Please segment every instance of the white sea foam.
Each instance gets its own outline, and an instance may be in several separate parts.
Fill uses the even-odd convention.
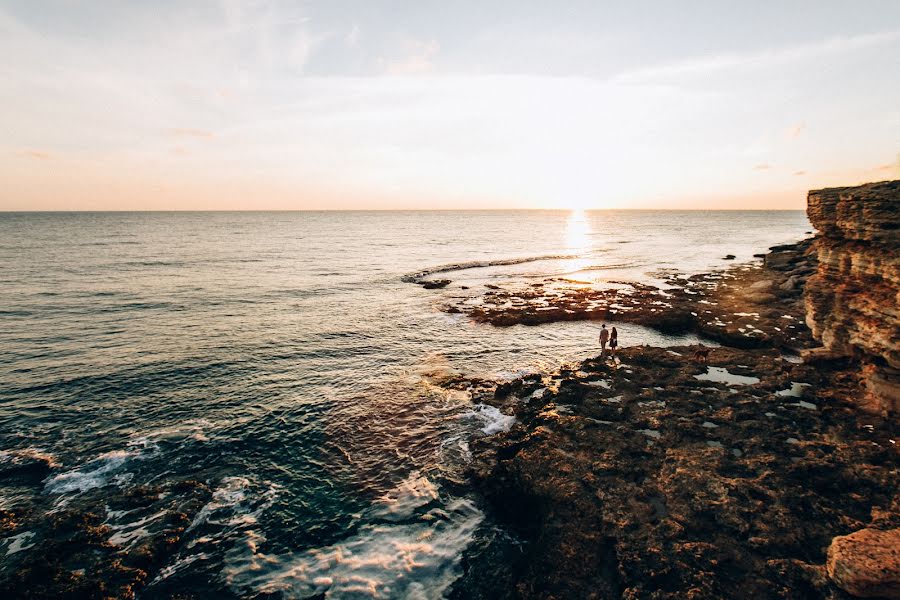
[[[151,535],[146,526],[167,514],[165,510],[152,514],[130,523],[116,524],[108,524],[112,533],[108,541],[114,545],[124,547],[130,547],[136,542]]]
[[[263,485],[263,492],[253,493],[254,486],[252,481],[245,477],[225,477],[219,487],[215,489],[209,502],[201,508],[185,532],[190,533],[202,525],[209,524],[231,528],[255,523],[259,515],[273,503],[278,491],[278,487],[268,483]]]
[[[435,508],[415,518],[412,512],[434,493],[433,486],[418,474],[414,474],[386,496],[392,502],[409,510],[410,522],[366,525],[355,535],[335,545],[282,555],[269,554],[259,551],[266,537],[258,531],[248,530],[241,541],[227,553],[222,574],[229,587],[240,595],[278,594],[287,597],[306,597],[321,594],[328,598],[439,598],[458,577],[461,553],[467,547],[483,517],[481,511],[468,499],[455,499],[442,508]],[[385,506],[377,504],[372,510],[373,515],[381,514]]]
[[[473,408],[462,415],[462,418],[471,419],[482,425],[481,431],[488,435],[508,431],[516,421],[516,417],[504,414],[497,408],[489,405],[481,404],[475,404]]]
[[[132,438],[126,449],[107,452],[100,455],[79,467],[56,475],[45,480],[45,493],[64,494],[76,492],[80,493],[108,485],[124,485],[132,481],[134,474],[125,470],[126,466],[133,461],[146,459],[158,455],[160,451],[159,441],[172,439],[191,440],[198,442],[209,441],[205,432],[212,424],[204,419],[195,419],[168,427],[157,429]]]
[[[512,371],[505,370],[494,373],[492,379],[499,381],[512,381],[534,373],[534,369],[530,368],[525,368]]]
[[[102,487],[111,483],[115,475],[119,474],[129,460],[135,457],[135,453],[123,450],[118,450],[102,454],[82,467],[65,472],[49,478],[45,482],[44,493],[63,494],[75,492],[82,493],[91,489]]]
[[[555,260],[567,260],[577,258],[575,255],[545,255],[539,256],[481,261],[471,261],[437,266],[421,270],[414,273],[410,273],[401,277],[402,281],[407,282],[416,283],[433,274],[487,267],[517,265],[532,262]]]
[[[370,511],[373,517],[384,520],[398,520],[410,518],[415,510],[429,504],[438,498],[438,492],[436,486],[426,477],[415,471],[395,488],[381,496]]]
[[[6,553],[6,557],[31,548],[35,545],[27,543],[36,535],[32,532],[26,531],[5,539],[4,542],[8,542]]]

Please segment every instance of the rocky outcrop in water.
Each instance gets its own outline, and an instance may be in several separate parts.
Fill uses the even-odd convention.
[[[631,281],[608,282],[601,288],[582,282],[551,277],[535,283],[525,284],[510,282],[501,285],[487,284],[484,290],[454,291],[446,297],[441,309],[449,313],[466,315],[475,322],[502,327],[517,325],[532,326],[555,322],[592,320],[639,324],[669,334],[694,333],[728,346],[744,348],[780,348],[798,351],[814,344],[804,320],[805,312],[801,296],[806,280],[816,270],[810,239],[798,243],[774,247],[769,254],[764,254],[765,269],[757,263],[688,276],[671,272],[658,274],[666,283],[665,288]]]
[[[897,306],[900,295],[900,180],[845,188],[835,188],[810,191],[808,198],[808,217],[819,233],[814,244],[818,257],[818,270],[807,282],[805,291],[806,321],[816,339],[822,342],[825,352],[835,356],[850,356],[860,359],[868,391],[860,400],[860,406],[869,412],[900,414],[900,311]]]

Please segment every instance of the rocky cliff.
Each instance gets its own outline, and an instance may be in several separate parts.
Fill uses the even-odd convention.
[[[900,414],[900,312],[897,307],[900,296],[900,180],[845,188],[835,188],[811,191],[808,196],[808,217],[818,233],[814,246],[818,254],[818,270],[807,282],[805,291],[806,319],[814,337],[822,342],[825,352],[838,356],[850,356],[860,359],[868,393],[859,406],[870,412]]]

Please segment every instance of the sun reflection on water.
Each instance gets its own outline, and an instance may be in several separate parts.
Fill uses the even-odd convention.
[[[588,216],[584,210],[578,209],[572,209],[567,220],[565,235],[566,250],[573,255],[577,255],[577,258],[568,259],[563,265],[567,273],[573,274],[589,266],[591,261],[585,256],[590,250],[592,245],[591,236],[593,232]]]

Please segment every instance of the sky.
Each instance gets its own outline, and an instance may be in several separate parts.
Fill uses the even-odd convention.
[[[900,2],[894,0],[668,1],[477,1],[91,0],[0,0],[0,210],[149,210],[593,208],[803,209],[807,190],[900,178]]]

